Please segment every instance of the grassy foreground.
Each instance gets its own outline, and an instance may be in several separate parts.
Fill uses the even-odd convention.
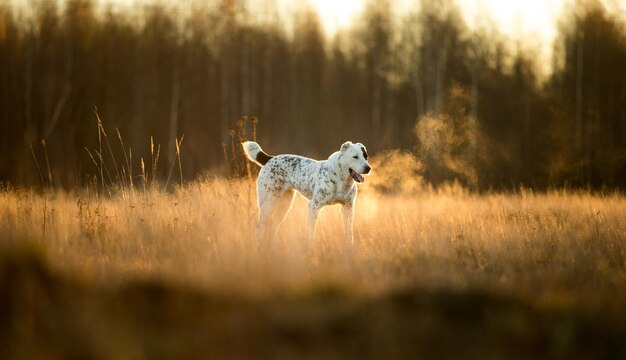
[[[172,194],[149,190],[104,198],[84,190],[68,193],[41,194],[10,189],[0,192],[0,358],[83,358],[226,357],[230,358],[385,357],[427,356],[432,357],[532,357],[569,358],[626,357],[626,294],[626,198],[617,194],[604,196],[568,192],[473,195],[457,188],[383,195],[365,187],[357,200],[355,223],[356,247],[343,246],[338,207],[322,210],[316,244],[308,252],[303,245],[305,201],[297,199],[276,240],[259,250],[254,238],[255,196],[253,184],[216,179],[193,182]]]

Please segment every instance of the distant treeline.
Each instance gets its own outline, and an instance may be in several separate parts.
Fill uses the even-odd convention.
[[[185,135],[181,150],[183,172],[187,179],[224,165],[223,143],[230,145],[229,131],[243,115],[258,116],[258,141],[270,153],[290,152],[325,158],[347,139],[366,143],[372,154],[396,147],[413,151],[423,163],[425,180],[435,184],[456,179],[478,189],[503,189],[522,185],[542,188],[559,186],[626,188],[626,29],[623,19],[606,11],[598,1],[583,1],[562,15],[560,32],[554,46],[553,71],[545,78],[538,69],[543,67],[531,43],[513,45],[494,30],[469,31],[451,0],[416,2],[414,11],[396,18],[388,1],[372,1],[353,28],[327,40],[315,12],[301,10],[287,31],[270,2],[262,7],[264,21],[242,1],[219,1],[207,6],[189,5],[187,14],[167,5],[142,6],[122,13],[87,0],[69,0],[61,7],[54,1],[29,2],[29,9],[0,5],[0,182],[21,185],[37,184],[41,181],[34,156],[45,174],[51,169],[52,186],[72,187],[97,171],[86,149],[98,157],[98,130],[94,108],[98,111],[117,161],[124,158],[115,128],[119,129],[127,156],[131,147],[133,166],[138,173],[140,158],[150,159],[150,136],[160,145],[161,177],[166,177],[175,154],[175,139]]]

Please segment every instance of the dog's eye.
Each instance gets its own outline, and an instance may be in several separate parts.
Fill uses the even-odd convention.
[[[358,156],[353,156],[354,159],[358,159]]]

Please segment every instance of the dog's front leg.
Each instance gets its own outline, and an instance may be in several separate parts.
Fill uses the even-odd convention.
[[[342,216],[344,225],[344,232],[346,237],[346,241],[349,246],[353,246],[353,225],[354,209],[352,203],[344,203],[341,207]]]
[[[322,206],[319,202],[312,200],[309,204],[307,215],[307,241],[310,246],[313,242],[315,237],[315,230],[317,218],[320,210]]]

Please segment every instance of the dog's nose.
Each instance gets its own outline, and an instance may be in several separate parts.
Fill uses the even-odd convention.
[[[371,167],[369,166],[365,166],[364,171],[365,174],[367,174],[371,171]]]

